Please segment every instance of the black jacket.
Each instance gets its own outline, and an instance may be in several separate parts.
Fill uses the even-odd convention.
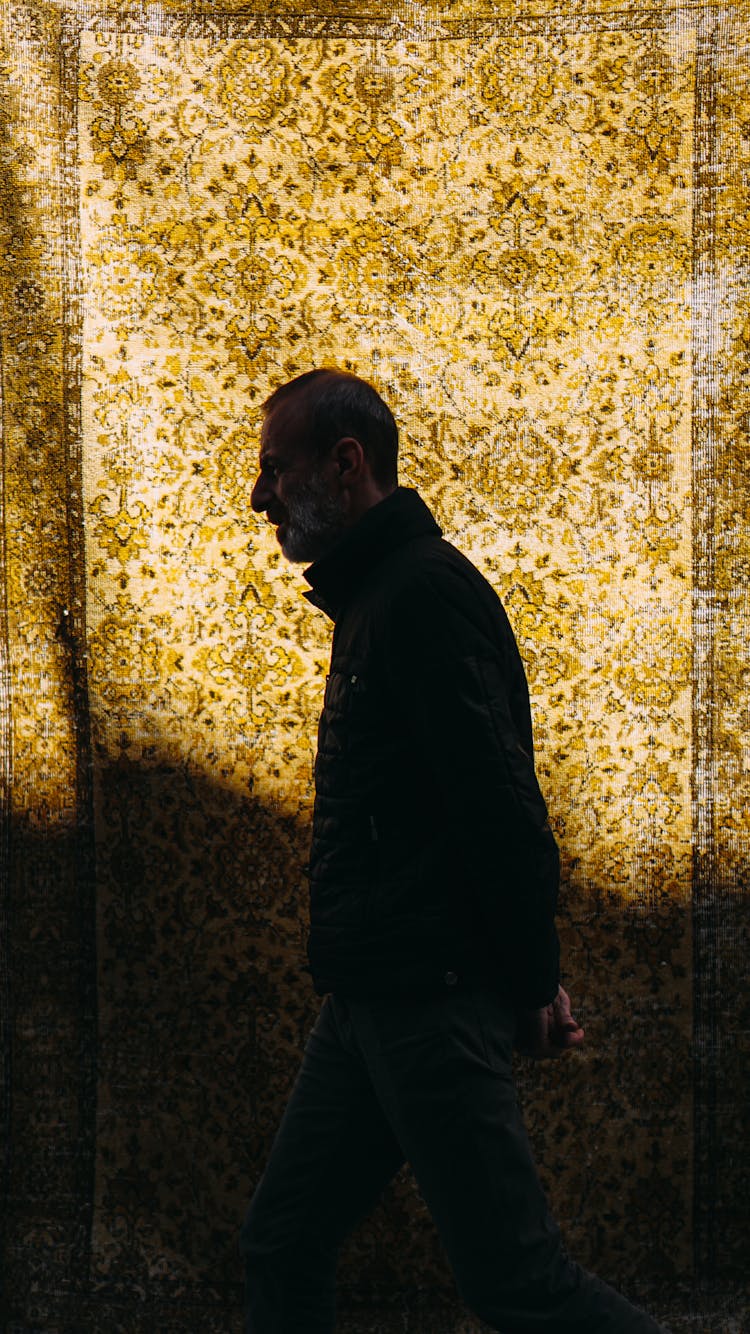
[[[535,774],[528,689],[516,642],[497,594],[471,563],[441,537],[441,531],[417,493],[401,487],[367,513],[332,549],[305,572],[312,589],[306,596],[335,620],[332,655],[319,728],[311,862],[311,923],[308,952],[315,990],[355,996],[387,995],[476,982],[492,985],[520,1006],[543,1006],[557,993],[559,952],[554,920],[560,862]]]

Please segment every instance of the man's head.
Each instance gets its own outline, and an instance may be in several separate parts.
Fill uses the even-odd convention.
[[[390,410],[371,385],[352,374],[334,369],[320,369],[306,373],[279,387],[263,404],[264,419],[261,434],[260,471],[250,499],[255,512],[264,512],[275,526],[283,554],[293,562],[315,561],[370,508],[394,490],[397,484],[398,431]]]

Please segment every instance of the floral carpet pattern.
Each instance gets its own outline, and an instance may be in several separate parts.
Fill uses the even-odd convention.
[[[504,600],[529,671],[541,779],[563,855],[565,980],[587,1032],[587,1051],[550,1069],[519,1064],[519,1085],[541,1171],[572,1252],[612,1281],[653,1298],[678,1329],[740,1330],[737,1285],[748,1272],[747,1164],[741,1080],[747,1033],[749,793],[748,482],[750,307],[750,12],[744,4],[446,3],[432,6],[347,3],[88,4],[63,1],[0,6],[2,573],[3,848],[0,914],[4,1200],[2,1328],[9,1333],[239,1329],[238,1224],[265,1157],[316,1008],[304,970],[306,858],[316,717],[327,663],[328,629],[250,506],[261,402],[277,384],[317,364],[345,365],[379,385],[402,427],[402,482],[419,488],[450,538],[485,572]],[[348,1244],[340,1265],[349,1329],[466,1330],[429,1217],[406,1173]]]

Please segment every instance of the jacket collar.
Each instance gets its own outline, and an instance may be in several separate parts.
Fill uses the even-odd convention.
[[[427,506],[416,491],[399,486],[393,493],[367,511],[353,527],[345,532],[332,548],[303,572],[312,589],[303,595],[335,621],[341,610],[373,568],[392,551],[417,537],[429,535],[440,537],[442,532]]]

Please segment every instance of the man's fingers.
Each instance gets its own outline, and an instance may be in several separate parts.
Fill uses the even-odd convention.
[[[553,1007],[560,1016],[571,1017],[571,1005],[569,996],[563,988],[559,987],[557,995],[552,1003]]]
[[[576,1026],[575,1030],[566,1029],[561,1031],[559,1035],[558,1042],[559,1047],[566,1049],[579,1047],[583,1045],[584,1037],[584,1030],[580,1026]]]
[[[557,995],[553,1003],[554,1016],[558,1030],[571,1033],[583,1032],[579,1024],[572,1014],[569,996],[562,987],[559,987]]]
[[[516,1048],[523,1054],[538,1060],[556,1058],[568,1049],[581,1047],[584,1037],[584,1031],[572,1015],[568,996],[563,988],[559,988],[555,1000],[540,1010],[526,1013],[520,1021]]]

